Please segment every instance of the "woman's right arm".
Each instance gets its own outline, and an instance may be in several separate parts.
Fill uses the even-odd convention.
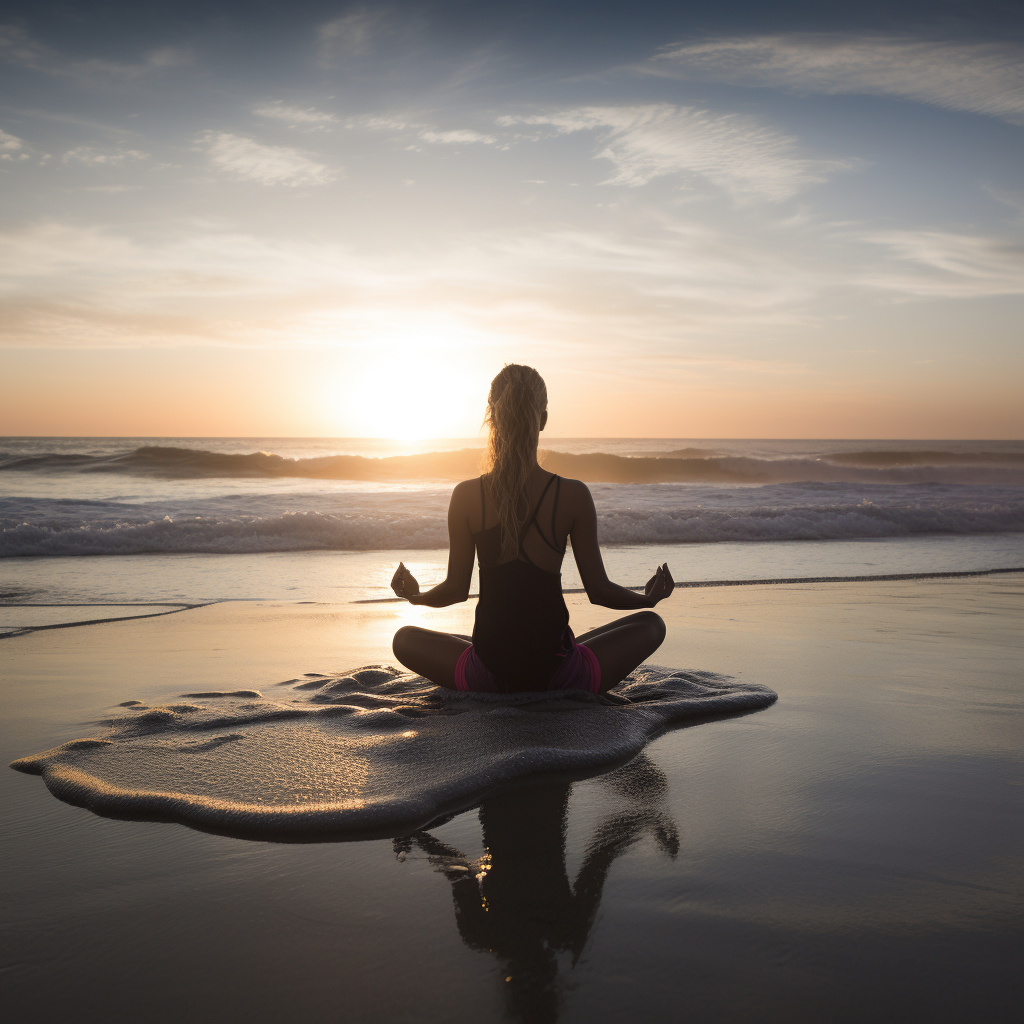
[[[573,521],[569,533],[575,560],[585,589],[591,603],[618,610],[629,610],[651,608],[671,593],[674,585],[666,566],[660,567],[648,585],[646,594],[641,594],[615,584],[608,577],[598,543],[596,510],[590,490],[581,481],[573,481]]]
[[[448,571],[445,580],[428,591],[420,593],[418,583],[406,567],[401,562],[392,581],[392,587],[397,595],[406,599],[413,604],[420,604],[432,607],[442,607],[467,601],[472,576],[475,545],[470,531],[468,510],[473,488],[474,480],[458,484],[453,492],[448,511],[449,551]]]

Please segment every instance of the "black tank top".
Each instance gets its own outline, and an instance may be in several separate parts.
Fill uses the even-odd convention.
[[[524,548],[524,541],[529,530],[534,527],[546,544],[561,555],[565,553],[556,543],[555,519],[560,488],[560,478],[553,474],[520,535],[518,557],[499,564],[501,552],[500,524],[472,535],[477,549],[480,571],[479,598],[472,641],[477,654],[506,692],[545,690],[551,677],[561,663],[563,634],[570,618],[562,595],[561,574],[541,569],[532,562]],[[551,541],[544,533],[537,521],[538,512],[552,483],[557,481],[551,517]],[[483,480],[481,476],[481,524],[486,523],[486,501]]]

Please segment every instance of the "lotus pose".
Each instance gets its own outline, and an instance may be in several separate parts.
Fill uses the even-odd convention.
[[[415,604],[442,607],[468,599],[475,550],[480,560],[480,593],[472,639],[407,625],[396,631],[393,652],[403,665],[443,687],[474,692],[505,692],[580,689],[599,694],[614,686],[658,648],[666,635],[662,618],[649,609],[671,594],[674,584],[667,565],[659,566],[641,595],[609,581],[598,546],[596,510],[588,487],[580,481],[563,479],[542,469],[537,460],[539,434],[547,423],[547,391],[541,376],[531,367],[509,364],[493,379],[488,399],[490,473],[455,486],[448,513],[450,548],[447,578],[422,594],[412,573],[400,562],[391,584],[396,594]],[[643,609],[575,638],[569,626],[569,615],[562,594],[560,568],[568,539],[590,602],[614,609]]]

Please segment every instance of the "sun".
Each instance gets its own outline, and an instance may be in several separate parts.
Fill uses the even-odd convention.
[[[457,352],[436,353],[432,358],[402,347],[387,352],[355,373],[348,390],[350,398],[350,419],[364,436],[382,437],[405,441],[416,441],[432,438],[471,436],[477,432],[486,398],[485,386],[474,375],[456,364]]]

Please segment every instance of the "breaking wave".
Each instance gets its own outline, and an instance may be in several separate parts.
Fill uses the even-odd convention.
[[[1011,452],[899,451],[870,451],[775,459],[720,455],[712,451],[692,448],[653,455],[624,456],[598,452],[589,454],[541,451],[541,463],[551,471],[590,483],[648,484],[683,483],[765,484],[794,482],[933,483],[1024,485],[1024,454]],[[101,473],[169,479],[225,478],[236,479],[269,479],[292,478],[378,482],[437,480],[456,481],[479,474],[482,451],[475,449],[376,458],[354,455],[290,458],[266,452],[235,454],[179,447],[145,446],[123,453],[107,455],[49,453],[34,455],[0,453],[0,471],[31,473]]]
[[[255,498],[244,515],[228,501],[195,503],[188,514],[137,504],[35,500],[28,509],[24,500],[0,500],[0,557],[164,553],[243,553],[325,550],[437,549],[447,547],[446,490],[429,494]],[[835,540],[941,534],[986,534],[1024,531],[1024,496],[1018,490],[995,488],[922,487],[854,489],[844,485],[788,486],[735,489],[596,486],[595,492],[602,543],[631,544],[731,541]],[[319,507],[300,511],[281,509],[306,499]]]

